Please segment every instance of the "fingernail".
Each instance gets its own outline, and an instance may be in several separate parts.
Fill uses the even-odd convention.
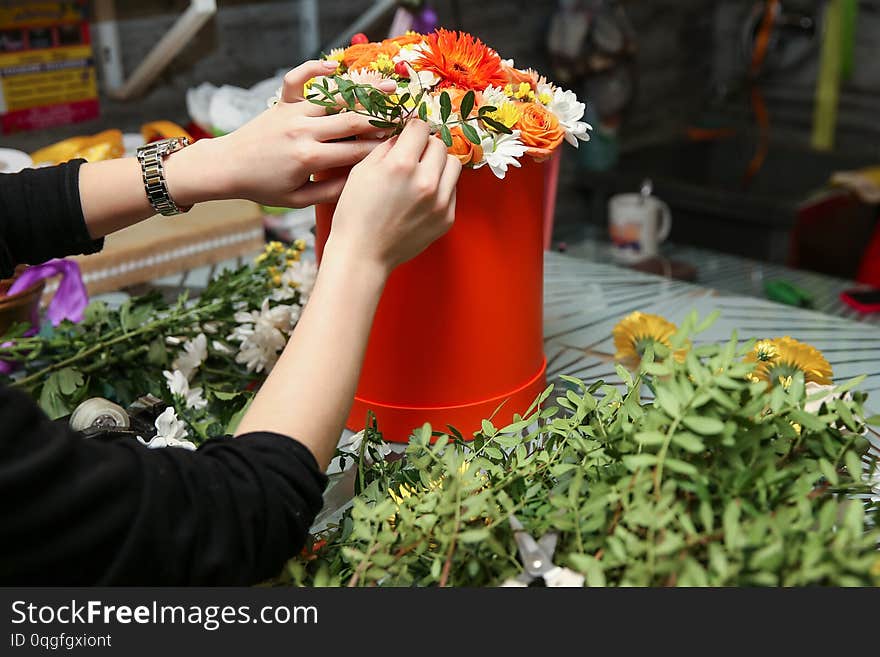
[[[380,139],[378,140],[385,139],[388,135],[384,132],[376,132],[374,136],[375,139]]]
[[[384,80],[377,85],[379,89],[384,90],[391,91],[395,91],[397,88],[397,83],[392,80]]]
[[[337,62],[333,60],[326,60],[322,62],[323,66],[328,69],[334,70],[338,68],[338,62]]]

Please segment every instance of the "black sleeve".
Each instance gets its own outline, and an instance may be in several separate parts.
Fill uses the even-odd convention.
[[[13,174],[0,174],[0,277],[10,277],[16,264],[39,264],[53,258],[70,255],[94,253],[102,249],[103,239],[93,240],[88,233],[82,211],[79,189],[79,170],[84,160],[75,160],[65,164],[38,169],[29,169]]]
[[[51,422],[27,396],[4,387],[0,388],[0,585],[244,585],[257,583],[279,574],[286,560],[301,551],[309,528],[322,505],[322,494],[327,481],[310,452],[301,443],[284,436],[263,433],[209,441],[195,452],[174,448],[149,450],[135,441],[124,439],[109,443],[83,438],[63,425]]]

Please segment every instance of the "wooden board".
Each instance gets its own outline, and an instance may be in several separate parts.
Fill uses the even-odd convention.
[[[112,291],[240,256],[253,254],[263,248],[264,240],[262,214],[258,205],[249,201],[210,201],[196,206],[187,214],[174,217],[157,216],[106,237],[104,249],[100,253],[72,258],[79,264],[90,295]]]

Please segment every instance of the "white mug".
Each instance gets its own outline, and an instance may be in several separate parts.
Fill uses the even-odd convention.
[[[608,202],[609,228],[612,244],[612,253],[618,261],[626,263],[635,263],[658,255],[658,245],[667,239],[671,230],[671,212],[668,205],[655,197],[642,194],[633,193],[613,196]]]

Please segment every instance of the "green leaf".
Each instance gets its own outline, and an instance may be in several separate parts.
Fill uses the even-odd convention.
[[[467,544],[468,543],[476,543],[485,541],[490,535],[489,529],[484,528],[476,529],[464,531],[459,534],[458,537],[459,542]]]
[[[480,145],[481,141],[478,133],[475,128],[470,125],[466,123],[462,123],[461,128],[464,135],[470,142],[476,145]]]
[[[606,579],[601,561],[590,555],[574,553],[567,556],[572,567],[584,575],[586,579],[586,584],[591,587],[606,587]]]
[[[686,416],[683,420],[683,424],[689,429],[701,435],[716,435],[720,433],[724,430],[724,424],[721,420],[712,417],[690,416]]]
[[[874,415],[864,419],[864,421],[868,424],[872,426],[880,426],[880,415]]]
[[[684,432],[673,435],[672,439],[672,443],[692,453],[700,453],[706,450],[705,444],[700,438],[693,434]]]
[[[847,469],[850,475],[855,482],[862,483],[864,479],[864,470],[862,462],[858,455],[853,451],[847,451],[844,457],[844,461]]]
[[[446,125],[441,125],[441,137],[443,141],[447,147],[452,147],[453,141],[451,133],[449,129]]]
[[[649,467],[655,465],[658,461],[658,457],[653,454],[639,454],[635,455],[623,456],[623,463],[630,471],[634,471],[644,467]]]
[[[486,125],[491,128],[495,131],[499,133],[506,134],[512,134],[512,130],[502,123],[498,121],[487,116],[481,116],[481,121]]]
[[[691,464],[677,459],[667,458],[664,463],[665,467],[669,470],[691,477],[695,477],[699,474],[697,468]]]
[[[238,397],[242,393],[236,392],[226,392],[217,390],[212,393],[215,398],[221,401],[229,401],[234,399]]]
[[[656,402],[671,419],[676,419],[680,416],[681,408],[679,401],[671,391],[664,387],[658,387],[656,390]]]
[[[475,101],[475,94],[473,90],[469,90],[462,99],[461,106],[461,118],[463,122],[469,117],[473,109]]]
[[[834,395],[841,395],[855,388],[861,384],[867,377],[867,375],[860,375],[834,388]]]
[[[240,410],[234,414],[227,424],[225,431],[229,435],[234,435],[241,421],[247,413],[255,397],[252,396]]]
[[[81,372],[69,367],[63,369],[56,373],[59,392],[66,396],[71,396],[84,384],[84,378]]]
[[[658,431],[642,431],[635,434],[635,439],[639,444],[647,446],[658,446],[663,444],[666,439],[666,435]]]
[[[427,106],[424,102],[418,105],[418,115],[421,120],[426,122],[428,117],[427,114]]]
[[[818,462],[819,470],[832,486],[838,485],[839,480],[838,473],[827,459],[821,458]]]
[[[451,100],[449,93],[443,90],[440,97],[441,119],[444,124],[448,121],[452,111],[452,107]]]
[[[385,129],[393,129],[397,127],[397,124],[387,121],[374,119],[369,121],[369,124],[375,127]]]
[[[741,507],[738,500],[732,500],[726,505],[722,518],[722,524],[724,532],[724,542],[728,549],[736,549],[740,544],[740,532],[739,521],[741,514]]]

